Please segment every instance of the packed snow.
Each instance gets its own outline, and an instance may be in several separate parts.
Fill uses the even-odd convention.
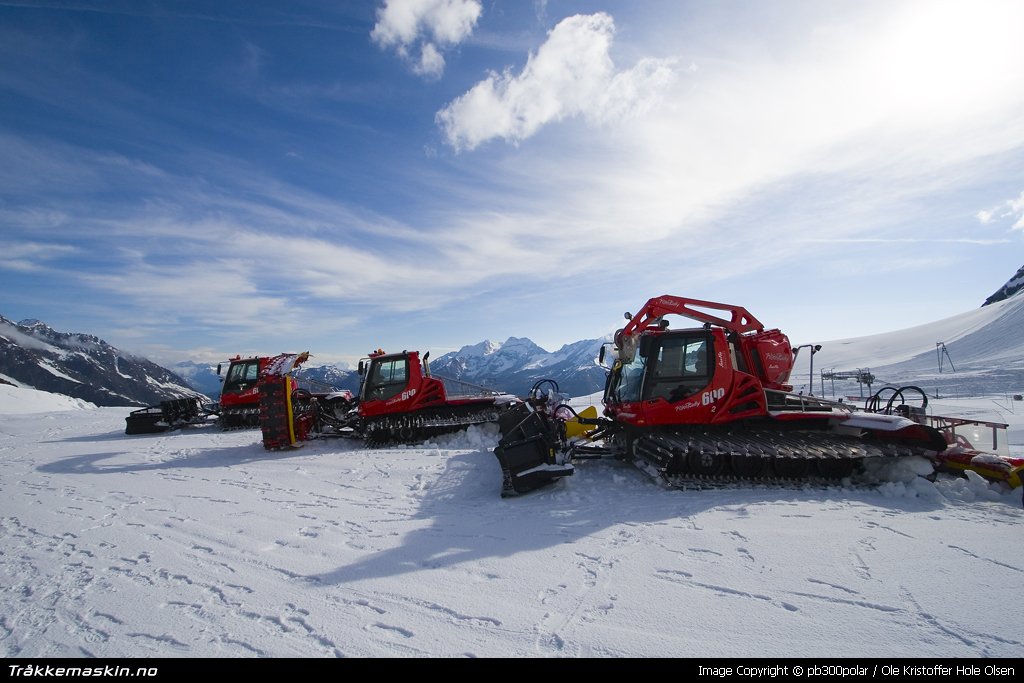
[[[0,425],[4,424],[7,415],[16,415],[85,409],[96,409],[95,405],[87,401],[66,396],[0,382]]]
[[[920,372],[926,367],[934,370],[936,366],[936,346],[941,343],[946,345],[958,362],[968,360],[977,365],[985,366],[988,371],[1019,363],[1024,354],[1024,338],[1019,332],[1024,315],[1024,296],[1015,296],[1008,299],[931,323],[897,331],[863,337],[826,342],[814,356],[815,382],[819,379],[816,373],[823,369],[852,370],[863,364],[868,358],[872,369],[893,366],[917,357],[922,359],[922,364],[915,369]],[[803,380],[809,368],[808,350],[803,349],[794,368],[794,383]]]
[[[355,441],[321,439],[289,452],[264,451],[258,430],[224,432],[206,427],[158,435],[125,436],[126,409],[97,408],[33,390],[0,385],[1,532],[0,653],[5,657],[550,657],[723,657],[727,656],[1020,657],[1024,648],[1014,591],[1024,572],[1017,541],[1024,515],[1020,494],[982,480],[941,476],[934,484],[919,476],[928,463],[907,460],[872,486],[669,490],[629,464],[606,460],[580,463],[576,475],[524,497],[501,499],[495,428],[477,428],[409,448],[367,449]]]

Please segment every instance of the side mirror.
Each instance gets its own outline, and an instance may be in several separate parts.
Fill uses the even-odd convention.
[[[642,335],[639,340],[638,351],[639,355],[643,358],[648,358],[649,355],[653,347],[654,341],[654,337],[646,335]]]
[[[604,363],[606,348],[603,344],[600,348],[598,358],[599,364],[603,365]]]
[[[358,364],[357,373],[358,371],[359,376],[363,376],[365,372],[365,366],[364,361],[360,360]]]
[[[219,363],[217,366],[217,374],[219,377],[222,373],[222,364]]]

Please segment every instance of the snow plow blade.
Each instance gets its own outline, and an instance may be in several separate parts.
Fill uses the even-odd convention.
[[[571,418],[565,421],[566,439],[571,440],[577,438],[583,438],[597,429],[598,413],[597,408],[593,406],[589,406]]]
[[[498,422],[502,437],[494,451],[502,468],[503,479],[501,496],[506,497],[522,494],[551,483],[562,477],[573,475],[574,469],[573,464],[556,462],[560,440],[555,429],[548,420],[528,403],[520,403],[501,415]]]

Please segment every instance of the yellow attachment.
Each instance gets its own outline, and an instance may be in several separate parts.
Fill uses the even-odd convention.
[[[1003,481],[1012,488],[1019,488],[1024,482],[1024,466],[1019,458],[1007,458],[994,455],[983,454],[980,456],[970,457],[968,462],[962,458],[951,457],[947,458],[940,457],[941,465],[948,469],[957,472],[973,471],[985,478],[992,481]]]
[[[289,445],[294,446],[297,442],[294,426],[294,412],[291,398],[294,386],[294,380],[289,376],[284,377],[285,387],[286,412],[288,429]]]
[[[585,436],[586,433],[594,430],[595,426],[582,424],[575,416],[565,422],[566,433],[566,437],[570,439]],[[579,412],[579,417],[588,418],[598,418],[598,412],[596,407],[591,406]]]

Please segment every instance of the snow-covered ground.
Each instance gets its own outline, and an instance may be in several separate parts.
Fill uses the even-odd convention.
[[[575,476],[521,498],[501,499],[494,430],[477,429],[423,446],[372,450],[350,441],[320,440],[288,453],[264,451],[258,431],[195,430],[152,436],[125,436],[126,410],[67,404],[61,397],[0,385],[0,656],[9,657],[661,656],[684,657],[766,656],[1021,657],[1024,643],[1016,594],[1024,572],[1018,540],[1024,517],[1020,495],[980,481],[942,477],[935,485],[910,473],[869,488],[752,488],[699,491],[669,491],[632,466],[612,461],[582,462]],[[1014,449],[1020,452],[1024,409],[1005,413],[1015,430]]]
[[[6,415],[40,413],[91,408],[95,408],[95,405],[86,401],[58,394],[26,388],[17,387],[11,384],[0,383],[0,424],[3,424]]]
[[[829,397],[870,394],[886,386],[916,385],[933,397],[968,397],[991,396],[1004,401],[1022,393],[1024,385],[1024,296],[1019,293],[1009,299],[917,327],[864,337],[821,342],[821,349],[813,355],[803,342],[790,380],[795,389]],[[854,381],[830,380],[827,375],[867,369],[876,378],[870,390]],[[1024,409],[1024,404],[1018,403],[1018,409]]]

